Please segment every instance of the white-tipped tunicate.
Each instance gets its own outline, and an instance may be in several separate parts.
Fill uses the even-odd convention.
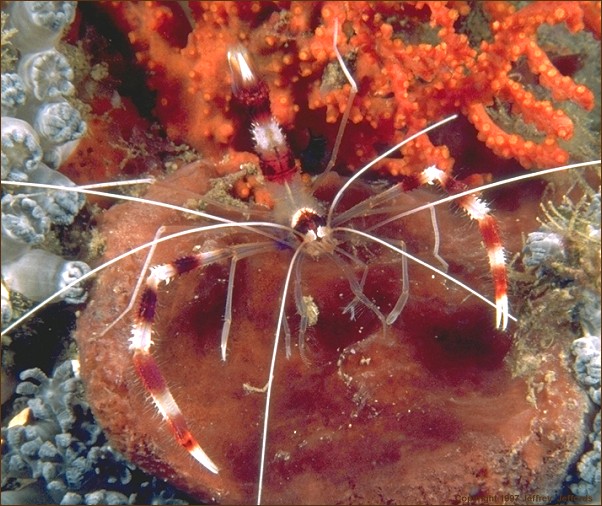
[[[601,400],[601,338],[597,335],[587,335],[573,341],[571,348],[572,352],[575,357],[574,370],[578,380],[587,390],[590,398],[598,407],[598,411],[588,438],[593,447],[590,451],[583,454],[577,466],[579,481],[570,485],[571,492],[581,495],[593,495],[600,488],[601,458],[600,431],[601,422],[599,408]]]
[[[40,163],[42,158],[42,150],[37,133],[30,124],[23,120],[11,117],[1,117],[1,174],[3,179],[8,179],[16,181],[27,181],[29,173],[36,169]]]
[[[75,14],[76,2],[70,1],[16,1],[9,4],[9,28],[17,28],[17,32],[13,37],[12,42],[23,54],[53,48],[61,37],[65,28],[73,21]]]
[[[58,169],[64,161],[68,159],[78,146],[80,140],[79,138],[55,147],[48,148],[44,150],[43,161],[46,165],[53,169]]]
[[[80,138],[84,133],[86,128],[86,124],[82,119],[80,113],[72,105],[65,101],[48,103],[39,108],[34,121],[33,126],[39,135],[42,147],[61,145]]]
[[[526,266],[531,267],[538,267],[544,265],[550,265],[552,262],[561,261],[565,258],[564,241],[560,235],[549,231],[537,231],[529,234],[523,252],[523,261]]]
[[[14,116],[18,107],[23,105],[26,100],[26,96],[22,80],[18,74],[14,73],[1,73],[1,98],[2,114],[5,116]]]
[[[5,247],[11,239],[22,244],[38,244],[43,241],[50,228],[50,220],[46,212],[34,199],[27,195],[20,194],[16,195],[7,194],[2,197],[1,203],[2,217],[1,225],[2,233],[2,245],[3,257],[5,254]]]
[[[601,443],[599,439],[600,435],[598,431],[598,439],[593,442],[593,448],[582,456],[577,466],[579,473],[580,481],[570,486],[571,491],[575,494],[584,497],[589,495],[593,496],[597,493],[599,494],[601,478]]]
[[[601,388],[601,340],[599,336],[593,335],[587,335],[573,341],[571,347],[572,352],[575,357],[575,361],[573,367],[576,376],[580,384],[586,388],[591,399],[596,405],[600,406]]]
[[[27,194],[28,197],[34,200],[43,208],[51,222],[56,224],[63,225],[71,224],[85,202],[85,198],[82,194],[72,191],[37,189],[39,188],[25,188],[23,193]],[[67,187],[72,187],[76,185],[66,176],[58,171],[54,170],[42,163],[40,163],[37,169],[29,174],[29,180],[36,183]]]
[[[47,251],[39,249],[30,249],[16,260],[3,266],[3,279],[10,290],[15,291],[34,301],[41,301],[51,296],[58,290],[89,272],[90,268],[86,263],[78,261],[69,261]],[[79,284],[64,292],[59,298],[69,303],[80,303],[86,300],[86,292],[84,287]]]
[[[586,288],[581,295],[581,302],[578,307],[579,318],[582,328],[586,334],[596,335],[600,336],[602,323],[601,318],[601,302],[600,293]]]
[[[80,114],[65,98],[74,94],[73,70],[66,57],[55,48],[75,15],[77,3],[72,1],[10,2],[4,10],[8,15],[6,28],[15,32],[10,41],[20,56],[16,73],[2,73],[1,177],[8,180],[48,184],[71,188],[75,183],[55,170],[73,150],[87,127]],[[58,290],[88,272],[90,268],[83,262],[69,261],[44,250],[31,248],[43,242],[52,224],[67,225],[71,223],[85,202],[84,196],[70,191],[22,187],[5,194],[1,199],[2,215],[2,275],[4,282],[2,294],[2,322],[10,318],[10,291],[18,292],[34,301],[40,301],[51,296]],[[57,299],[79,304],[85,300],[85,291],[79,283]]]
[[[32,94],[38,101],[53,100],[72,95],[75,91],[72,81],[74,76],[73,71],[66,58],[63,54],[54,49],[50,50],[26,55],[22,58],[18,66],[18,73],[22,80],[26,91]]]

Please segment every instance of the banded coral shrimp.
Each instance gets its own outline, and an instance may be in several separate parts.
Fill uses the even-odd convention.
[[[410,424],[412,430],[408,432],[400,426],[396,427],[404,437],[417,432],[417,428],[415,422],[409,423],[409,414],[409,410],[414,410],[422,422],[428,420],[429,424],[425,430],[420,432],[420,436],[427,438],[421,441],[431,444],[435,441],[440,441],[437,437],[433,438],[433,434],[428,433],[435,429],[435,424],[437,424],[438,430],[449,435],[454,433],[457,429],[452,426],[446,425],[441,417],[441,413],[437,416],[437,410],[433,411],[433,394],[423,393],[421,397],[415,397],[416,393],[412,394],[413,399],[408,399],[407,402],[394,400],[396,394],[399,394],[402,390],[400,385],[394,392],[390,392],[385,395],[385,386],[390,380],[390,375],[395,374],[399,379],[402,385],[409,380],[412,376],[416,377],[420,376],[416,368],[432,367],[421,353],[418,354],[418,363],[407,370],[408,365],[405,366],[395,361],[402,358],[402,352],[390,346],[391,343],[382,342],[382,336],[359,341],[354,344],[351,344],[342,349],[342,353],[331,348],[325,352],[320,350],[320,346],[324,344],[328,344],[327,340],[320,341],[320,336],[327,335],[329,338],[336,337],[336,333],[330,328],[332,324],[327,322],[322,329],[319,325],[308,332],[308,338],[311,345],[311,365],[308,366],[303,360],[299,360],[300,354],[295,351],[289,360],[279,359],[280,368],[276,369],[275,375],[278,387],[278,379],[284,377],[288,380],[293,379],[298,385],[291,385],[292,390],[298,390],[299,387],[303,388],[302,393],[298,393],[292,398],[297,400],[297,406],[287,406],[287,402],[277,402],[277,408],[273,406],[273,410],[276,414],[272,418],[272,423],[277,425],[279,430],[275,432],[270,428],[269,437],[271,438],[274,434],[278,435],[282,449],[274,452],[274,459],[268,469],[268,481],[269,479],[269,474],[275,470],[279,473],[283,471],[282,467],[286,466],[290,459],[301,457],[305,463],[315,461],[310,470],[312,475],[317,472],[315,468],[317,464],[317,458],[299,455],[306,446],[313,447],[313,453],[318,451],[315,446],[320,442],[319,446],[333,446],[333,441],[337,441],[336,429],[341,430],[341,427],[327,427],[317,428],[317,432],[314,437],[308,438],[307,435],[313,431],[309,430],[300,430],[304,423],[311,424],[312,430],[317,427],[320,420],[306,419],[302,422],[304,416],[308,416],[308,413],[303,409],[310,401],[300,402],[298,398],[301,394],[317,396],[322,404],[326,402],[325,396],[319,395],[314,391],[311,395],[309,390],[316,387],[316,378],[323,374],[325,369],[332,374],[334,369],[334,375],[336,379],[342,383],[334,393],[341,395],[341,401],[344,400],[347,402],[337,402],[331,399],[327,405],[326,412],[330,406],[334,411],[331,416],[335,416],[337,412],[337,408],[341,408],[347,409],[343,413],[348,420],[349,426],[343,427],[348,431],[353,434],[355,438],[359,437],[359,441],[362,442],[375,436],[363,434],[360,432],[365,429],[366,423],[372,420],[379,420],[384,422],[386,428],[391,421],[391,413],[386,413],[393,409],[396,417],[401,419],[405,424]],[[111,432],[116,430],[113,425],[113,422],[119,420],[119,424],[124,423],[131,428],[132,418],[140,419],[139,413],[148,413],[149,402],[146,396],[141,395],[141,388],[134,379],[131,384],[127,377],[132,376],[132,372],[127,373],[128,369],[131,369],[131,364],[127,349],[127,344],[124,332],[127,332],[128,324],[123,325],[117,336],[102,336],[106,324],[112,321],[120,311],[123,303],[127,302],[130,297],[130,292],[123,292],[128,287],[120,286],[120,281],[115,281],[114,277],[112,281],[102,277],[98,281],[99,285],[94,289],[96,293],[92,294],[93,300],[91,304],[92,315],[88,314],[84,314],[85,325],[88,325],[90,320],[96,318],[99,313],[107,313],[104,322],[97,326],[98,331],[92,330],[92,332],[97,334],[94,339],[100,347],[97,351],[99,355],[93,359],[98,360],[107,365],[103,370],[102,388],[107,388],[106,380],[110,380],[112,388],[128,397],[128,402],[133,402],[126,407],[113,404],[100,407],[100,415],[105,417],[104,425]],[[231,346],[227,360],[224,364],[225,366],[240,367],[248,366],[249,361],[259,360],[258,356],[269,353],[273,332],[267,331],[258,341],[252,342],[256,337],[261,337],[261,333],[253,332],[249,335],[239,338],[240,332],[251,326],[257,326],[259,322],[253,317],[258,314],[265,315],[266,321],[271,320],[272,322],[276,315],[266,310],[265,305],[262,305],[261,300],[255,300],[248,302],[249,307],[240,309],[241,303],[244,307],[244,302],[239,299],[235,298],[234,306],[234,310],[236,317],[232,331],[232,339],[236,340]],[[221,293],[216,297],[211,297],[211,293],[207,294],[200,293],[198,286],[192,289],[197,292],[194,296],[189,293],[173,293],[171,289],[178,284],[179,280],[175,280],[170,286],[168,290],[161,289],[160,294],[160,302],[163,302],[166,297],[170,298],[175,296],[176,300],[172,303],[177,306],[181,303],[190,303],[191,299],[198,297],[202,299],[213,299],[211,303],[211,308],[206,308],[202,310],[202,316],[205,317],[209,316],[212,321],[210,325],[199,331],[204,334],[208,332],[214,337],[208,337],[203,339],[202,350],[195,350],[200,353],[212,356],[213,368],[219,367],[221,358],[218,345],[220,332],[223,324],[220,320],[222,314],[225,295],[225,282],[218,279],[223,275],[228,273],[227,265],[216,268],[207,267],[207,274],[211,274],[214,279],[210,282],[211,286],[209,292],[218,290]],[[227,418],[240,415],[239,410],[244,414],[249,408],[238,409],[234,408],[233,403],[248,402],[253,400],[260,401],[262,394],[252,393],[248,393],[250,389],[245,389],[245,384],[252,383],[257,386],[261,386],[266,379],[265,368],[261,369],[261,374],[256,374],[249,375],[248,370],[246,373],[238,375],[234,374],[227,375],[227,380],[233,381],[238,387],[238,392],[230,393],[230,399],[220,401],[219,398],[215,399],[213,394],[208,396],[204,391],[204,395],[212,399],[214,406],[210,406],[210,412],[215,414],[216,417],[225,417]],[[333,320],[333,318],[340,323],[344,322],[346,327],[350,328],[359,333],[363,333],[360,324],[349,321],[342,314],[344,303],[337,300],[333,301],[326,301],[326,304],[319,304],[322,311],[321,318]],[[180,476],[187,477],[186,473],[191,473],[191,465],[181,458],[182,449],[177,450],[177,446],[172,442],[173,437],[167,432],[163,431],[158,437],[158,443],[161,447],[161,451],[164,452],[166,447],[174,449],[176,447],[171,456],[177,458],[179,453],[181,459],[174,462],[181,462],[182,467],[176,470]],[[413,299],[424,297],[424,291],[419,289],[419,280],[423,281],[426,285],[432,285],[425,290],[433,292],[432,281],[429,280],[430,275],[422,276],[413,267],[409,267],[412,274],[412,279],[415,280],[414,276],[418,277],[417,283],[412,285],[410,302],[406,312],[413,319],[417,318],[416,308],[412,307]],[[238,290],[242,291],[245,296],[249,296],[249,291],[245,286],[245,280],[251,279],[258,276],[256,272],[248,273],[249,268],[245,269],[245,262],[240,262],[236,285]],[[126,285],[130,285],[131,292],[131,284],[138,275],[138,270],[146,255],[143,255],[136,264],[135,271],[128,270],[126,265],[115,274],[119,279],[124,275],[128,277]],[[477,312],[471,316],[475,316],[478,322],[476,327],[485,326],[493,327],[492,321],[493,317],[492,311]],[[231,459],[233,464],[240,466],[251,465],[247,457],[232,458],[234,449],[228,450],[228,445],[223,445],[225,452]],[[290,416],[286,417],[284,422],[277,422],[273,419],[282,412],[282,409],[287,407],[286,412],[290,413],[292,410],[305,412],[296,418]],[[129,450],[135,452],[139,458],[148,459],[146,445],[151,445],[152,449],[155,443],[144,442],[144,449],[130,447]],[[172,342],[170,348],[178,348],[178,355],[181,357],[182,352],[189,354],[191,353],[190,344],[190,340],[186,338],[187,344],[175,346],[178,343]],[[361,321],[367,328],[372,330],[379,334],[380,325],[373,316],[371,321],[366,322],[365,318]],[[454,379],[454,372],[448,361],[438,362],[439,365],[445,364],[445,374],[446,380]],[[190,404],[199,404],[202,409],[208,407],[207,397],[203,401],[193,403],[187,402],[182,408],[186,413],[195,412],[190,409]],[[264,272],[273,267],[274,264],[269,257],[263,262],[255,263],[255,268],[263,268]],[[142,201],[143,206],[137,210],[130,208],[129,211],[136,215],[136,213],[148,214],[148,205],[152,205],[152,199],[149,202]],[[394,335],[396,339],[403,339],[402,334],[398,328],[391,327],[387,330],[389,339]],[[198,487],[209,487],[216,494],[222,489],[210,481],[205,481]],[[121,221],[120,216],[123,209],[117,208],[115,213],[106,217],[111,221]],[[156,429],[162,426],[157,416],[148,418],[148,423]],[[236,490],[232,491],[231,484],[227,484],[231,491],[226,493],[222,496],[222,500],[228,501],[233,499],[233,494],[237,494]],[[189,251],[199,241],[194,241],[177,247],[182,249],[183,252]],[[220,475],[222,476],[230,471],[228,469],[228,464],[224,465],[213,455],[211,456],[222,465],[220,467]],[[257,286],[257,284],[250,290],[253,292],[260,292],[264,295],[267,290],[265,286]],[[488,359],[488,366],[493,365],[489,361],[493,358],[487,353],[482,354],[483,349],[480,349],[480,359]],[[157,253],[165,256],[170,261],[173,257],[173,251],[170,250]],[[165,353],[165,349],[161,344],[169,340],[162,340],[157,342],[158,353]],[[314,292],[309,292],[315,294],[324,289],[316,284],[314,278],[312,280]],[[384,479],[377,485],[378,493],[388,493],[383,486]],[[204,225],[201,228],[205,236],[209,236],[211,225]],[[391,406],[391,404],[404,404],[408,411],[405,415],[400,405],[399,410]],[[324,409],[323,405],[316,413],[313,413],[313,417],[327,416],[324,413]],[[292,445],[295,452],[290,450],[287,445],[282,442],[288,438],[292,440]],[[164,360],[161,363],[163,371],[170,371],[169,363]],[[467,360],[461,365],[474,369],[475,367],[471,360]],[[458,361],[461,357],[461,353],[453,353],[451,361]],[[252,432],[259,432],[259,421],[256,421],[257,426],[251,423]],[[261,403],[254,402],[252,407],[261,413]],[[176,394],[179,401],[181,398],[182,388],[176,388]],[[132,223],[124,224],[125,230],[129,230],[132,234]],[[459,301],[460,306],[466,302],[462,300],[464,297],[464,293],[458,298],[453,299]],[[283,425],[288,427],[289,431],[287,431],[284,440],[282,435]],[[108,227],[113,229],[113,233],[119,234],[120,230],[115,228],[109,222]],[[161,314],[169,310],[169,308],[162,306],[160,312],[159,319],[161,319]],[[428,330],[420,334],[420,339],[427,339]],[[245,446],[256,446],[257,442],[255,438],[254,445],[251,441],[245,442]],[[344,299],[349,300],[354,296],[348,291]],[[207,433],[211,433],[211,426],[204,431],[198,433],[202,435]],[[104,346],[104,339],[108,339],[111,343],[110,347]],[[181,339],[182,335],[179,328],[174,335]],[[171,326],[175,325],[180,328],[182,323],[178,323],[176,317],[176,321],[171,323]],[[194,377],[197,382],[202,378],[195,371]],[[346,279],[336,281],[339,286],[346,283]],[[140,249],[148,248],[150,244],[140,244]],[[89,349],[81,355],[88,355],[88,360],[91,360]],[[130,256],[134,254],[131,250],[127,250],[124,255]],[[466,317],[465,313],[459,317],[458,323],[462,324],[461,320]],[[160,333],[165,331],[163,326],[161,325],[156,332]],[[277,390],[276,398],[282,397],[283,392]],[[465,353],[466,351],[466,343],[459,343]],[[386,441],[391,442],[391,435],[386,436],[386,432],[384,433]],[[386,454],[382,454],[383,450],[381,446],[380,453],[380,459],[385,458]],[[388,456],[389,459],[396,459],[396,452]],[[525,174],[522,179],[527,179],[534,176],[530,174]],[[322,373],[312,372],[313,367],[323,371]],[[399,265],[398,261],[393,273],[399,272]],[[354,408],[350,413],[349,406],[345,407],[346,403],[351,404]],[[207,418],[208,416],[201,408],[202,418]],[[358,433],[353,429],[352,425],[362,429]],[[244,496],[248,500],[253,491],[249,490],[248,494]],[[430,222],[428,218],[422,221],[430,227]],[[123,263],[128,259],[113,257]],[[210,475],[208,471],[199,473],[206,477]],[[328,273],[322,270],[319,274],[327,277]],[[221,408],[219,416],[215,404],[218,404]],[[186,316],[191,317],[191,310],[186,310]],[[94,193],[103,193],[92,190],[80,190]],[[171,477],[177,484],[179,481],[178,477]],[[356,486],[362,486],[359,480],[355,480]],[[321,360],[330,359],[326,366]],[[347,494],[353,494],[353,487],[348,490]],[[565,170],[565,168],[557,168],[552,171],[560,171]],[[188,228],[182,232],[187,234],[192,230]],[[501,400],[494,396],[487,401],[490,402],[494,399]],[[104,307],[98,307],[104,298]],[[387,273],[391,274],[391,267],[389,264]],[[218,241],[224,240],[223,236],[215,239]],[[157,463],[152,466],[157,473]],[[215,309],[215,314],[210,315],[211,309]],[[323,300],[323,297],[316,297],[317,301]],[[287,370],[293,373],[288,375],[284,374]],[[165,235],[166,242],[172,239]],[[434,319],[436,315],[431,313],[429,316]],[[241,355],[248,354],[247,358],[241,358]],[[124,197],[127,199],[138,200],[132,197]],[[99,267],[104,270],[107,265],[103,265]],[[326,284],[332,280],[331,277],[326,280]],[[341,493],[340,487],[337,487],[337,493]],[[443,218],[445,219],[439,223],[446,223],[447,218]],[[382,281],[382,277],[378,277],[376,281]],[[429,417],[425,417],[425,407]],[[376,478],[374,473],[371,473],[372,479]],[[446,290],[443,295],[445,298],[448,294]],[[239,349],[246,344],[244,351]],[[257,346],[260,346],[260,350],[253,349]],[[228,414],[229,410],[237,415]],[[429,371],[429,375],[433,375],[434,371]],[[324,380],[320,380],[317,384],[322,384]],[[135,429],[139,432],[142,428],[138,427]],[[367,492],[358,492],[358,496]],[[488,334],[487,339],[491,338],[492,334]],[[330,386],[329,393],[332,393],[332,386]],[[202,493],[198,490],[196,490],[197,495]],[[499,182],[491,186],[503,184]],[[132,221],[136,222],[136,217],[134,216]],[[243,271],[242,279],[239,271]],[[440,297],[436,303],[442,302]],[[265,366],[265,356],[263,356],[263,362]],[[171,358],[174,364],[176,364],[176,360]],[[384,368],[381,372],[377,372],[380,368]],[[474,408],[476,404],[468,404]],[[291,311],[289,308],[288,313],[291,317]],[[247,478],[252,482],[251,475]],[[115,293],[114,289],[115,287],[119,288]],[[274,305],[268,308],[274,310]],[[445,350],[449,353],[451,350],[448,348]],[[419,415],[418,410],[424,411]],[[346,343],[338,342],[342,346]],[[169,377],[173,377],[173,373],[170,373]],[[515,407],[510,411],[515,412]],[[244,448],[247,453],[249,448]],[[389,302],[389,308],[393,303]],[[256,308],[249,313],[254,306]],[[377,378],[371,378],[374,374]],[[254,474],[250,470],[249,475]],[[301,478],[297,476],[297,482]],[[133,236],[132,239],[139,240]],[[244,323],[241,326],[241,319]],[[370,330],[363,330],[367,333]],[[114,342],[119,339],[121,342]],[[202,357],[205,360],[209,357]],[[309,378],[302,378],[309,375]],[[359,497],[366,497],[364,494]],[[180,222],[185,222],[188,220],[183,220]],[[114,255],[109,253],[109,257]],[[463,330],[467,330],[466,325]],[[311,336],[315,332],[316,336]],[[331,383],[334,378],[330,378]],[[289,474],[292,469],[288,469]],[[288,424],[287,419],[292,425]],[[229,420],[228,424],[233,423]],[[266,262],[269,266],[266,268]],[[184,292],[190,292],[185,289]],[[260,299],[262,296],[256,296]],[[468,313],[473,312],[470,309]],[[332,313],[331,315],[323,313]],[[89,348],[90,344],[85,347]],[[97,377],[94,382],[98,381]],[[192,426],[196,427],[197,423]],[[577,163],[577,167],[581,165]],[[150,199],[153,195],[149,195]],[[487,286],[486,282],[483,286]],[[254,448],[255,452],[258,448]],[[366,466],[365,462],[362,466]],[[203,280],[208,282],[208,279]],[[371,296],[374,296],[371,291]],[[453,316],[448,314],[448,317]],[[444,339],[444,336],[439,337]],[[96,345],[92,344],[93,348]],[[406,353],[409,350],[405,349]],[[366,452],[366,449],[361,450]],[[165,453],[160,454],[165,456]],[[238,473],[237,477],[241,476]],[[207,239],[209,241],[214,239]],[[282,267],[280,274],[282,274]],[[310,478],[306,476],[305,479]],[[451,311],[457,310],[457,308]],[[451,390],[457,390],[457,388]],[[248,436],[248,433],[244,433]],[[457,397],[462,398],[462,396]]]
[[[487,335],[463,340],[435,334],[448,354],[455,343],[465,352],[472,344],[479,350],[467,359],[456,352],[451,357],[475,375],[477,357],[494,370],[507,342],[493,330],[495,317],[477,301],[466,301],[466,291],[446,285],[438,295],[433,289],[433,271],[416,272],[411,265],[410,294],[400,322],[402,328],[413,326],[421,319],[432,319],[399,350],[394,344],[401,336],[398,326],[380,330],[400,299],[403,249],[397,248],[393,257],[386,254],[392,244],[361,232],[382,225],[384,238],[403,238],[409,250],[435,258],[455,259],[454,273],[460,277],[474,259],[471,252],[461,260],[457,245],[444,241],[438,254],[431,253],[436,236],[430,213],[436,203],[425,204],[426,221],[409,220],[387,228],[383,223],[405,206],[416,209],[412,195],[390,193],[385,216],[373,216],[361,201],[372,204],[372,211],[385,202],[373,188],[357,184],[344,192],[338,208],[337,193],[347,185],[333,173],[314,192],[330,204],[328,215],[344,224],[347,218],[357,229],[339,231],[359,235],[368,241],[349,241],[339,254],[350,262],[335,272],[322,260],[315,265],[306,259],[301,278],[301,248],[268,231],[269,245],[260,230],[283,229],[277,219],[258,209],[240,211],[208,201],[202,219],[215,212],[222,223],[206,222],[180,235],[201,234],[200,252],[213,260],[190,285],[190,276],[179,277],[159,291],[157,322],[152,322],[157,336],[173,336],[156,343],[156,353],[161,369],[207,454],[217,461],[216,455],[223,454],[218,478],[192,466],[157,416],[138,421],[144,435],[127,449],[145,463],[161,467],[177,484],[193,477],[205,491],[197,494],[226,501],[248,500],[254,493],[258,447],[255,435],[261,426],[262,398],[258,392],[268,379],[268,391],[274,391],[272,410],[285,421],[270,420],[269,433],[272,458],[267,461],[265,488],[260,477],[259,495],[264,487],[269,501],[295,499],[283,489],[305,487],[305,502],[324,500],[324,489],[314,484],[326,468],[325,483],[334,483],[329,496],[358,501],[388,496],[387,478],[376,476],[383,467],[395,467],[402,452],[413,448],[402,441],[412,435],[431,446],[458,436],[459,421],[449,421],[428,392],[408,394],[404,385],[418,379],[425,390],[432,386],[420,379],[417,368],[433,369],[440,361],[429,362],[428,352],[414,341],[435,330],[443,319],[467,333],[487,326]],[[113,387],[113,391],[122,393],[127,405],[104,404],[99,398],[96,409],[113,435],[147,414],[150,404],[139,384],[127,377],[132,368],[125,335],[130,335],[132,321],[119,322],[105,334],[105,327],[119,315],[136,281],[148,279],[139,270],[146,257],[141,255],[132,271],[126,258],[97,282],[91,303],[80,321],[80,335],[89,333],[90,341],[80,338],[83,363],[101,362],[103,371],[88,372],[89,389]],[[199,238],[177,243],[170,232],[151,242],[157,228],[185,226],[187,219],[167,214],[153,217],[150,236],[142,240],[142,222],[149,220],[147,208],[116,209],[102,219],[117,244],[125,231],[127,243],[157,246],[151,264],[169,264],[199,248]],[[197,165],[150,189],[147,198],[181,202],[206,191],[211,169],[193,173]],[[285,302],[294,300],[300,315],[299,328],[311,308],[318,308],[317,321],[296,346],[308,348],[309,366],[298,352],[276,363],[277,345],[287,319],[296,317]],[[440,377],[452,382],[456,396],[473,380],[459,379],[457,367],[448,363]],[[223,305],[233,311],[227,360],[222,364],[226,347],[215,345],[224,334]],[[463,217],[438,215],[439,229],[467,232]],[[483,258],[475,278],[480,291],[490,292],[486,263]],[[336,471],[333,467],[351,459],[359,477]],[[431,300],[429,312],[417,309],[419,301]],[[394,374],[400,383],[390,391],[385,388]],[[261,475],[267,442],[262,434]],[[122,245],[113,244],[106,254],[109,259]],[[242,260],[222,265],[236,253]],[[227,383],[235,386],[227,393],[220,388]],[[290,392],[282,392],[282,384],[290,382]],[[375,434],[363,433],[374,422]],[[227,235],[216,233],[220,229],[236,231]],[[359,216],[350,210],[359,205]],[[224,422],[220,432],[216,420]],[[185,181],[192,189],[183,191]],[[273,356],[268,366],[264,357]]]

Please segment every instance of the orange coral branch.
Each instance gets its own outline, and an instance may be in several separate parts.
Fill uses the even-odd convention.
[[[190,29],[177,12],[177,4],[150,2],[113,2],[103,6],[128,34],[139,62],[148,72],[148,85],[157,92],[156,114],[172,139],[189,143],[208,156],[219,156],[226,148],[249,149],[239,139],[239,111],[231,111],[231,95],[225,55],[229,46],[242,41],[253,55],[270,88],[272,112],[288,131],[294,129],[302,139],[307,131],[324,138],[331,147],[348,97],[347,84],[334,61],[332,40],[335,18],[341,27],[338,45],[358,81],[359,91],[352,108],[349,125],[339,163],[343,168],[357,169],[375,156],[383,145],[389,145],[447,115],[461,111],[478,130],[480,139],[499,156],[516,158],[524,167],[547,166],[565,161],[570,155],[558,142],[572,137],[574,122],[555,102],[571,101],[588,111],[594,106],[594,95],[585,85],[561,74],[537,42],[536,31],[542,25],[565,24],[570,31],[591,30],[599,37],[600,9],[589,2],[535,2],[519,10],[505,2],[484,2],[471,7],[465,2],[191,2],[189,9],[196,25]],[[402,151],[402,159],[384,161],[380,168],[396,174],[421,170],[428,156],[450,171],[454,162],[446,148],[435,147],[429,139],[408,144]],[[494,101],[540,131],[535,140],[502,130],[485,111]],[[472,9],[481,9],[490,19],[488,28],[492,35],[489,41],[476,42],[460,30]],[[527,84],[513,76],[521,56],[549,94],[549,100],[536,98]],[[184,47],[178,46],[174,32],[179,19],[187,38]]]
[[[567,160],[567,153],[560,148],[553,137],[547,137],[543,143],[538,144],[530,140],[526,140],[515,134],[510,134],[497,126],[487,112],[483,104],[476,103],[468,107],[468,118],[478,130],[478,138],[497,154],[504,158],[515,157],[524,167],[530,167],[539,164],[551,167],[564,164]]]

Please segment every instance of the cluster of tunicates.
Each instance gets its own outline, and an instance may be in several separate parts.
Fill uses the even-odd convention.
[[[127,461],[112,448],[101,428],[96,422],[85,399],[83,384],[76,373],[77,369],[72,361],[64,361],[50,378],[38,368],[21,372],[22,381],[17,387],[17,394],[21,396],[14,402],[17,410],[26,406],[31,411],[25,424],[18,424],[1,429],[4,443],[2,462],[2,504],[187,504],[186,497],[162,481],[147,475],[137,467]],[[10,489],[10,482],[23,482],[17,487]]]
[[[579,482],[570,485],[572,492],[579,496],[593,495],[599,490],[601,479],[601,444],[600,440],[601,430],[600,406],[601,400],[601,359],[600,336],[587,335],[574,341],[572,345],[572,351],[575,356],[574,370],[578,380],[588,392],[590,398],[597,407],[598,411],[593,423],[592,432],[587,436],[592,448],[583,454],[577,465],[577,469],[579,473]]]
[[[85,132],[86,125],[79,112],[68,99],[74,94],[73,71],[67,59],[55,47],[75,16],[76,2],[62,1],[57,2],[36,1],[32,2],[10,2],[3,13],[3,42],[7,40],[15,56],[14,61],[3,61],[1,80],[1,180],[69,187],[75,186],[73,182],[57,170],[73,150]],[[4,185],[1,203],[2,219],[2,276],[3,280],[2,323],[12,320],[9,292],[16,291],[32,301],[43,301],[90,270],[84,262],[67,260],[40,247],[53,225],[70,225],[84,204],[84,197],[78,193],[64,190]],[[61,294],[60,299],[72,303],[84,302],[86,295],[85,290],[78,284]]]
[[[576,268],[579,268],[579,257],[586,251],[591,251],[595,262],[599,262],[601,206],[601,197],[599,193],[592,196],[587,205],[581,211],[571,206],[561,206],[553,227],[549,224],[544,224],[540,230],[529,234],[523,252],[523,264],[528,268],[534,270],[539,282],[548,282],[551,286],[570,289],[570,297],[575,300],[572,315],[581,328],[583,336],[574,340],[571,345],[571,350],[575,358],[573,368],[576,379],[587,393],[597,412],[588,439],[589,444],[576,466],[578,476],[569,486],[572,492],[578,496],[593,496],[599,491],[601,476],[600,411],[601,397],[601,300],[599,291],[592,279],[592,286],[587,286],[577,281],[574,276],[566,276],[563,268],[574,262]],[[582,244],[571,255],[567,255],[567,239],[570,235],[573,242]]]
[[[541,230],[530,233],[527,238],[523,251],[523,262],[525,266],[536,269],[538,277],[541,277],[553,262],[562,261],[565,259],[565,251],[563,238],[560,234],[545,230]]]

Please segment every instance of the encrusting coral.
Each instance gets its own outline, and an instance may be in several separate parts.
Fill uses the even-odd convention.
[[[11,2],[2,13],[3,60],[2,65],[2,117],[1,138],[2,178],[12,181],[42,183],[63,186],[74,186],[70,179],[56,170],[76,146],[87,127],[79,112],[68,100],[74,94],[73,71],[66,57],[55,48],[65,30],[74,19],[76,2],[38,2]],[[2,204],[2,277],[8,291],[15,291],[34,301],[44,300],[66,284],[77,279],[90,270],[86,263],[78,261],[67,261],[53,253],[40,248],[52,225],[70,225],[86,201],[84,197],[73,192],[22,187],[17,188],[7,185],[3,187]],[[85,289],[77,286],[60,299],[79,304],[85,300]],[[11,319],[11,307],[8,298],[3,303],[3,324]]]
[[[14,407],[26,408],[27,420],[2,429],[3,446],[2,465],[2,504],[30,504],[50,502],[57,504],[188,504],[186,497],[159,480],[146,475],[132,464],[128,462],[110,446],[101,428],[94,419],[84,395],[84,389],[71,361],[65,361],[57,367],[53,375],[49,378],[39,369],[30,369],[21,373],[22,382],[17,386],[17,393],[21,396],[15,402]],[[20,489],[14,486],[21,481]]]
[[[339,20],[343,32],[338,43],[359,84],[345,140],[347,148],[340,156],[340,165],[349,169],[360,167],[375,156],[378,146],[393,144],[431,123],[459,110],[477,128],[479,139],[499,157],[516,159],[525,167],[547,167],[566,163],[571,145],[564,142],[572,137],[576,118],[564,112],[562,103],[571,102],[588,111],[595,107],[592,90],[560,71],[539,44],[536,30],[545,25],[564,25],[572,33],[587,31],[600,38],[600,2],[534,2],[521,10],[506,2],[487,2],[472,8],[465,2],[272,2],[192,2],[185,13],[176,5],[157,2],[109,2],[102,5],[128,37],[138,61],[148,72],[148,84],[157,94],[155,112],[171,138],[186,142],[207,155],[221,152],[238,138],[228,79],[222,70],[228,48],[241,40],[252,53],[270,85],[272,112],[285,128],[295,127],[292,143],[307,146],[307,134],[326,137],[328,146],[333,145],[336,126],[347,100],[349,86],[331,63],[333,56],[332,37],[335,18]],[[446,145],[436,145],[425,135],[401,149],[402,159],[389,159],[383,164],[391,174],[403,174],[432,163],[447,171],[454,165]],[[476,40],[470,25],[478,15],[473,8],[488,18],[488,34]],[[501,118],[510,113],[512,123]]]

